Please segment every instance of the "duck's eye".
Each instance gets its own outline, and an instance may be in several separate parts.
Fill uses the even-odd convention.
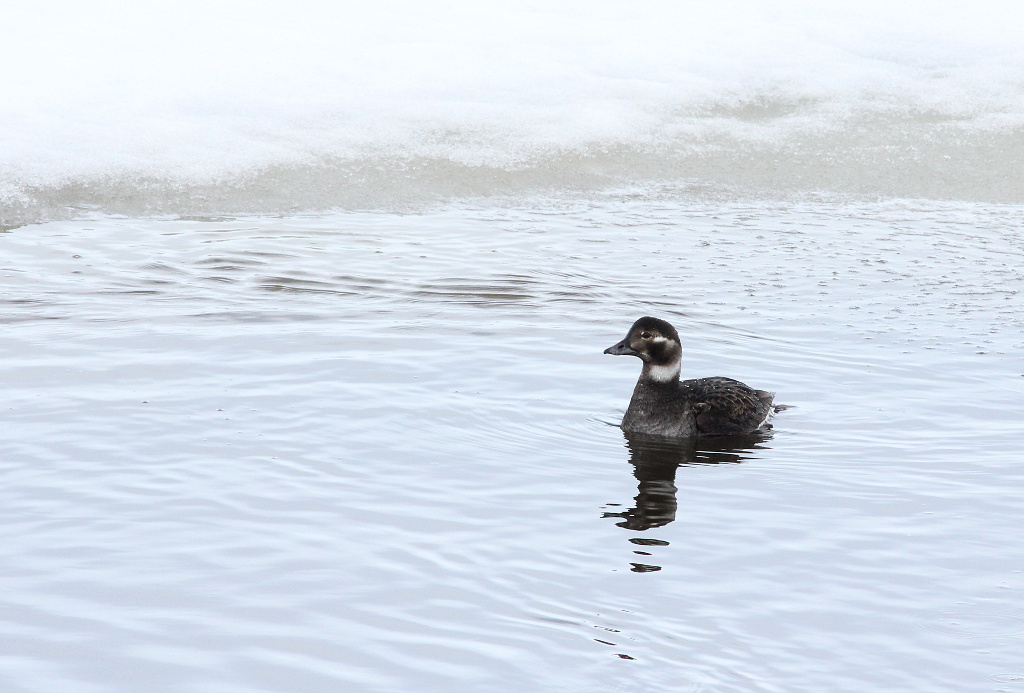
[[[640,335],[642,339],[650,339],[652,336],[651,332],[647,331],[643,331]]]

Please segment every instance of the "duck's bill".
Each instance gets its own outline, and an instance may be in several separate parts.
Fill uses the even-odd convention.
[[[604,350],[604,354],[619,355],[630,355],[637,356],[638,352],[630,347],[625,340],[624,340]]]

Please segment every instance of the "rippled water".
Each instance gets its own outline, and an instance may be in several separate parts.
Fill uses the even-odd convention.
[[[0,680],[4,691],[244,692],[385,691],[1024,691],[1024,561],[1020,553],[1024,387],[1024,209],[981,205],[697,205],[624,197],[516,208],[456,208],[417,215],[343,214],[273,218],[142,220],[107,218],[24,227],[0,236],[4,361],[0,551]],[[614,424],[627,404],[639,363],[602,354],[641,313],[669,318],[684,336],[684,376],[728,375],[777,393],[790,406],[765,438],[673,447],[626,440]]]

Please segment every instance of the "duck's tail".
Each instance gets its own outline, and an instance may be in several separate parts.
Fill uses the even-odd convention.
[[[775,393],[758,390],[756,394],[759,400],[765,405],[766,409],[765,417],[759,427],[771,427],[769,422],[776,414],[789,408],[792,405],[778,404],[774,403],[774,399]]]

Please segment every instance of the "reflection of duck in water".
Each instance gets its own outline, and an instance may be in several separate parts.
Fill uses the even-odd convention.
[[[633,324],[625,339],[604,351],[609,354],[638,356],[643,362],[643,367],[621,426],[627,433],[640,433],[682,438],[705,436],[748,434],[766,428],[772,415],[783,408],[772,404],[774,394],[752,388],[731,378],[711,377],[679,381],[681,345],[677,331],[666,321],[651,317],[642,317]]]
[[[734,436],[695,440],[691,439],[682,440],[641,434],[627,434],[627,444],[630,451],[630,461],[635,467],[634,474],[639,482],[635,508],[619,513],[605,513],[603,517],[620,517],[624,520],[615,524],[626,529],[641,531],[665,525],[675,520],[677,505],[675,478],[677,469],[681,466],[700,464],[719,464],[740,463],[752,455],[769,436],[762,432],[745,436]]]

